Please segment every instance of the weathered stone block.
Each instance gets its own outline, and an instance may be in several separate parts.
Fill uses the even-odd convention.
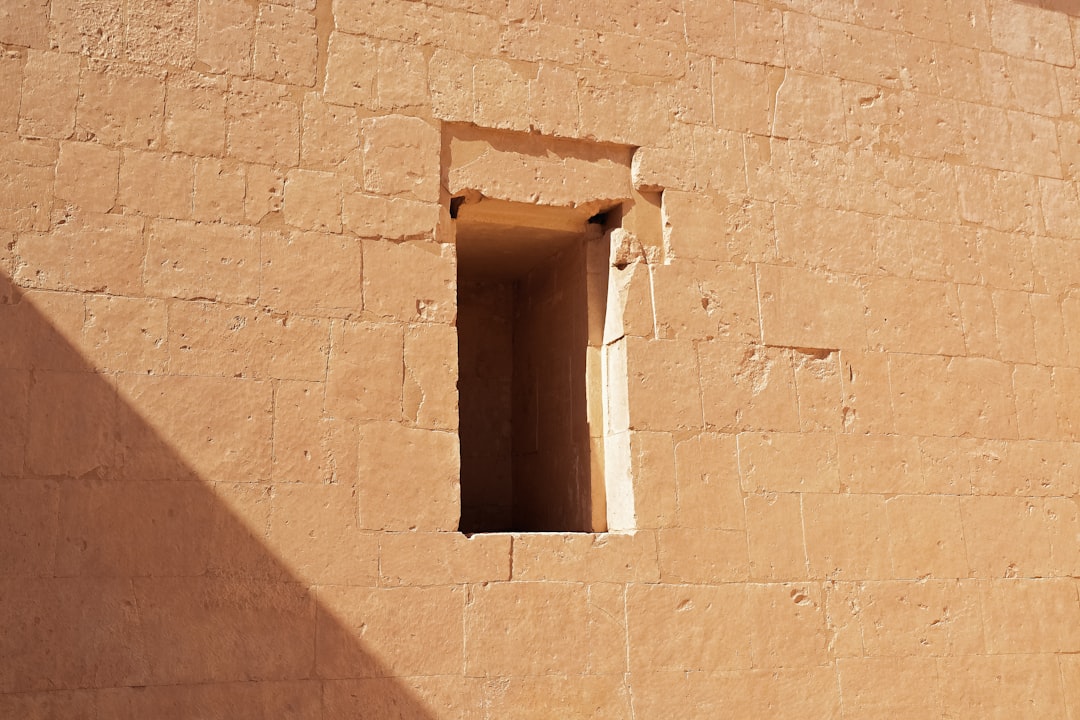
[[[128,298],[104,295],[86,297],[85,316],[79,347],[86,360],[102,372],[116,371],[147,374],[164,373],[169,365],[166,302],[141,298]]]
[[[513,720],[543,720],[555,712],[571,717],[587,717],[599,720],[616,720],[629,716],[632,712],[629,688],[622,675],[586,675],[559,674],[546,676],[524,676],[491,680],[484,685],[484,704],[488,711]]]
[[[776,90],[784,75],[762,65],[731,59],[716,59],[713,64],[710,80],[713,91],[711,114],[715,116],[717,125],[726,130],[759,134],[770,134],[770,125],[775,112]]]
[[[799,667],[820,666],[827,663],[829,638],[822,590],[818,584],[762,584],[748,586],[748,619],[751,630],[752,661],[755,668]]]
[[[478,534],[468,537],[455,533],[406,532],[385,534],[381,537],[379,554],[380,582],[385,585],[444,585],[506,581],[510,579],[512,536],[499,534]]]
[[[254,56],[254,75],[260,79],[310,87],[315,84],[317,49],[315,18],[312,14],[299,9],[267,4],[260,7],[255,27]]]
[[[122,56],[124,33],[123,3],[119,0],[108,0],[91,4],[83,3],[76,0],[56,0],[50,6],[50,39],[62,53],[79,53],[92,57],[107,59],[117,59]]]
[[[572,70],[554,65],[541,63],[537,70],[535,79],[530,81],[528,100],[528,115],[532,123],[540,132],[550,135],[572,137],[577,136],[578,124],[577,112],[578,96],[577,76]],[[472,118],[460,118],[466,120]]]
[[[402,419],[402,390],[404,377],[403,332],[400,326],[368,323],[339,322],[332,330],[330,359],[327,368],[326,406],[333,414],[352,419],[372,419],[398,421]]]
[[[601,584],[591,586],[574,583],[515,583],[488,583],[471,589],[471,602],[466,606],[465,635],[470,652],[466,659],[465,674],[492,677],[550,675],[557,673],[585,674],[592,668],[615,672],[625,671],[625,655],[619,652],[625,630],[622,592],[610,598]],[[533,652],[521,653],[523,647],[535,648]]]
[[[423,49],[410,43],[398,43],[384,40],[379,46],[378,52],[377,97],[378,107],[383,111],[395,112],[412,108],[422,108],[430,104],[428,85],[428,63]]]
[[[277,168],[258,164],[246,166],[246,192],[244,200],[245,216],[249,224],[259,224],[265,217],[281,212],[283,204],[285,174]]]
[[[867,273],[874,267],[875,249],[872,240],[875,236],[875,218],[867,214],[818,208],[777,204],[775,208],[776,243],[779,259],[802,268],[852,274]]]
[[[978,358],[949,357],[892,354],[889,359],[893,403],[897,431],[904,434],[924,434],[944,436],[966,435],[989,438],[1016,438],[1016,414],[1010,366],[993,360]]]
[[[135,580],[134,592],[144,636],[153,640],[145,655],[149,667],[147,685],[178,685],[230,681],[250,681],[262,678],[304,678],[315,663],[315,626],[316,604],[313,596],[297,582],[272,582],[206,577],[202,578],[148,578]],[[273,634],[261,629],[274,627]]]
[[[48,44],[49,3],[45,0],[8,0],[0,9],[0,42],[26,47],[44,49]]]
[[[674,443],[672,432],[630,431],[620,435],[615,447],[605,448],[605,453],[611,453],[620,459],[629,456],[630,489],[633,503],[632,507],[633,521],[630,525],[620,529],[669,527],[677,524],[678,492],[675,471]],[[606,479],[610,500],[629,501],[630,497],[621,497],[620,491],[623,486],[616,470],[609,466],[604,469],[616,475]]]
[[[964,338],[960,304],[953,285],[948,284],[906,280],[895,278],[878,278],[866,284],[864,294],[867,310],[867,338],[871,349],[932,355],[964,355]]]
[[[379,240],[364,240],[364,274],[363,293],[365,300],[365,308],[376,316],[400,321],[450,323],[456,316],[456,268],[454,248],[449,245],[425,241],[394,242]]]
[[[721,340],[733,342],[753,342],[760,338],[760,326],[755,291],[755,277],[751,266],[701,262],[686,259],[669,265],[658,264],[650,269],[657,336],[664,339],[705,340]]]
[[[394,422],[380,422],[361,425],[359,432],[359,494],[361,526],[367,529],[441,531],[455,530],[460,516],[459,463],[459,446],[455,434],[445,432],[410,428]]]
[[[319,693],[317,704],[326,720],[374,720],[396,714],[408,717],[443,716],[457,720],[477,720],[484,711],[483,681],[478,678],[464,678],[448,675],[373,678],[354,680],[333,680],[318,682]]]
[[[189,375],[320,381],[325,379],[330,346],[330,324],[328,320],[282,315],[241,305],[205,302],[171,302],[169,306],[169,356],[171,372]]]
[[[776,260],[775,234],[772,206],[748,199],[729,199],[665,189],[663,194],[664,240],[666,250],[675,259],[690,258],[738,263],[767,262]]]
[[[120,376],[117,382],[120,400],[116,453],[122,479],[143,480],[205,478],[225,478],[241,482],[264,482],[270,479],[270,443],[272,435],[272,387],[269,383],[244,379],[182,376],[143,376],[133,374]]]
[[[227,154],[240,160],[256,163],[277,164],[294,168],[299,162],[299,142],[300,111],[299,104],[284,86],[256,79],[232,79],[226,105],[227,145]]]
[[[698,363],[691,342],[678,340],[648,340],[629,337],[625,339],[627,351],[627,366],[629,374],[629,396],[630,428],[644,430],[672,430],[702,428],[701,406],[698,396]]]
[[[363,182],[365,190],[376,194],[430,202],[439,201],[440,140],[437,129],[424,120],[398,115],[390,115],[361,121],[363,168]]]
[[[321,585],[375,586],[379,573],[379,538],[374,534],[360,531],[356,487],[350,483],[287,483],[274,485],[266,537],[267,550],[280,560],[294,578],[306,583]]]
[[[745,581],[748,575],[748,562],[746,533],[742,531],[705,528],[668,528],[658,530],[657,539],[659,554],[660,580],[666,583],[712,584]]]
[[[200,156],[210,156],[221,157],[226,151],[226,82],[224,78],[195,73],[188,75],[170,75],[167,86],[167,96],[165,104],[163,136],[165,148]]]
[[[245,213],[245,199],[247,180],[247,173],[242,165],[213,158],[201,158],[195,163],[194,178],[193,218],[198,221],[207,222],[221,222],[231,224],[242,224],[247,219]]]
[[[686,528],[716,528],[742,530],[746,526],[741,504],[737,444],[734,436],[709,433],[702,434],[677,443],[675,447],[675,474],[677,485],[677,525]],[[654,470],[648,465],[642,467],[642,485],[654,485]],[[664,474],[656,479],[667,478]]]
[[[336,233],[340,233],[342,228],[341,214],[343,189],[341,179],[333,173],[304,170],[292,170],[287,175],[285,180],[283,209],[285,222],[301,229]]]
[[[944,712],[1001,712],[1017,716],[1028,714],[1032,717],[1054,713],[1063,703],[1062,675],[1054,672],[1057,667],[1056,658],[1049,654],[1032,655],[986,655],[960,656],[939,660],[939,674]]]
[[[977,581],[948,581],[923,579],[916,581],[889,581],[864,583],[858,593],[858,603],[861,609],[860,616],[867,656],[934,656],[980,654],[985,652],[983,615],[980,605],[981,586]]]
[[[194,64],[195,56],[198,9],[198,0],[178,0],[163,6],[152,0],[134,0],[125,11],[125,56],[134,62],[189,68]]]
[[[440,206],[434,203],[426,203],[400,198],[389,198],[350,192],[344,196],[343,213],[344,227],[349,231],[363,238],[376,238],[388,240],[435,239],[440,217]]]
[[[738,583],[708,586],[678,585],[648,585],[634,584],[627,589],[627,612],[630,668],[633,673],[652,671],[707,671],[749,668],[751,664],[750,637],[740,629],[748,619],[747,590]]]
[[[702,376],[710,380],[702,386],[701,398],[705,422],[708,427],[723,432],[730,432],[747,430],[795,431],[800,427],[799,405],[790,351],[785,349],[725,342],[709,342],[698,344],[698,355]]]
[[[20,341],[5,343],[0,351],[0,361],[9,369],[54,370],[78,372],[89,372],[93,370],[74,348],[79,347],[79,340],[85,318],[85,303],[83,294],[74,292],[56,292],[32,290],[19,293],[19,304],[0,306],[2,321],[6,330]]]
[[[226,72],[238,75],[245,75],[251,72],[254,41],[254,31],[256,8],[243,0],[203,0],[198,3],[198,28],[195,53],[198,60],[206,64],[210,72]]]
[[[16,50],[10,50],[0,53],[0,90],[9,100],[0,111],[0,132],[11,133],[17,132],[19,120],[19,107],[21,103],[23,76],[27,53]]]
[[[21,262],[13,278],[23,286],[55,290],[76,290],[90,292],[106,292],[139,296],[143,294],[142,269],[146,251],[144,236],[145,222],[140,217],[111,214],[84,213],[46,234],[24,235],[16,245]]]
[[[421,588],[385,588],[377,589],[331,586],[320,590],[318,614],[319,641],[315,666],[322,678],[367,678],[418,675],[461,675],[464,665],[464,626],[465,591],[460,587],[440,586]],[[362,647],[355,639],[363,636]]]
[[[357,476],[355,427],[324,411],[324,384],[320,382],[282,381],[276,384],[274,392],[274,442],[272,464],[273,480],[278,483],[334,483],[348,481]]]
[[[122,205],[145,216],[185,220],[191,218],[194,183],[194,163],[190,158],[180,155],[124,150],[121,155],[118,201]]]
[[[336,25],[341,31],[406,42],[445,48],[482,55],[494,55],[502,25],[493,15],[497,14],[493,8],[479,8],[470,10],[467,6],[418,6],[407,0],[391,0],[377,5],[345,5],[335,8],[334,19]]]
[[[475,95],[474,118],[480,125],[499,129],[523,131],[528,129],[528,120],[512,110],[518,108],[528,108],[530,80],[536,77],[535,66],[521,64],[516,66],[499,59],[477,61],[473,67],[473,87]]]
[[[886,503],[894,577],[912,579],[929,576],[937,578],[964,578],[969,574],[960,509],[960,498],[944,496],[901,496],[891,497]]]
[[[11,439],[0,451],[0,477],[9,478],[18,478],[24,475],[24,462],[28,433],[30,376],[29,371],[24,369],[12,370],[0,370],[0,389],[7,400],[5,407],[0,413],[0,431]],[[10,504],[6,507],[15,508],[17,504]],[[5,327],[11,327],[5,322]]]
[[[844,125],[842,113],[843,106],[841,84],[836,78],[789,71],[777,91],[775,115],[772,130],[777,137],[794,138],[824,143],[836,143],[844,141]]]
[[[965,354],[999,359],[1000,347],[997,336],[997,324],[993,306],[993,293],[990,288],[980,285],[961,285],[956,288],[960,305],[961,318],[964,329]]]
[[[664,717],[675,701],[692,711],[718,716],[747,717],[766,716],[779,706],[808,716],[827,717],[839,714],[841,705],[839,684],[834,667],[803,667],[795,669],[780,669],[677,673],[633,673],[634,704],[635,712],[646,717]]]
[[[963,528],[971,574],[976,577],[987,578],[1019,577],[1024,578],[1048,576],[1053,563],[1050,542],[1050,525],[1041,500],[1032,498],[979,496],[961,498]]]
[[[8,550],[0,560],[0,577],[52,577],[56,570],[56,551],[59,534],[59,484],[51,481],[6,479],[0,481],[0,520],[0,540]],[[0,474],[13,476],[22,473],[21,456],[17,463],[13,461],[12,452],[8,450],[0,454]],[[10,409],[0,414],[0,428],[13,431],[10,437],[22,439],[14,421],[22,420]],[[5,391],[14,391],[12,374],[0,372],[0,387]],[[22,413],[26,411],[25,403],[26,393],[24,387]]]
[[[630,534],[527,533],[513,536],[512,579],[524,581],[611,583],[634,582],[653,582],[659,579],[655,533],[638,531]]]
[[[58,198],[69,201],[86,210],[103,213],[113,209],[117,198],[120,152],[95,143],[65,142],[60,145],[60,153],[56,168],[55,193]]]
[[[803,537],[801,505],[799,495],[787,493],[748,494],[744,500],[749,558],[749,578],[754,581],[786,581],[801,580],[807,577],[808,564]]]
[[[839,473],[837,460],[836,435],[832,433],[747,433],[738,434],[739,462],[743,490],[749,492],[836,492],[839,488]]]
[[[36,381],[30,389],[28,435],[26,450],[26,469],[36,475],[79,477],[96,470],[114,467],[117,462],[117,393],[109,383],[86,372],[37,372]]]
[[[305,95],[303,103],[301,125],[301,166],[324,170],[331,170],[341,165],[359,148],[359,122],[356,111],[350,108],[344,108],[325,102],[320,92],[313,92]]]
[[[883,579],[891,576],[888,528],[884,497],[875,495],[803,494],[802,505],[805,539],[811,579],[852,580]]]
[[[199,481],[157,482],[139,482],[82,480],[64,485],[57,515],[64,531],[57,547],[57,574],[66,577],[187,577],[205,574],[208,562],[210,534],[191,530],[213,528],[217,508],[208,490]]]
[[[148,150],[160,147],[162,139],[163,115],[166,105],[166,82],[161,72],[143,72],[135,66],[114,62],[93,64],[82,77],[77,123],[77,131],[81,139],[85,137],[107,145],[122,145],[138,150]]]
[[[21,136],[60,139],[71,138],[75,129],[76,103],[79,91],[79,59],[75,56],[56,52],[31,50],[27,54],[23,78],[22,97],[19,112],[19,132]]]
[[[737,0],[735,4],[735,56],[741,60],[783,67],[785,63],[783,25],[783,14],[779,9],[762,7],[756,4]]]
[[[150,223],[145,275],[147,292],[153,296],[249,303],[259,296],[259,237],[253,228],[238,226],[161,220]]]
[[[330,35],[324,87],[324,96],[327,102],[348,107],[376,107],[377,100],[378,44],[370,38],[343,32],[335,32]]]
[[[443,48],[437,48],[432,54],[428,64],[428,81],[433,115],[438,119],[451,122],[469,122],[473,120],[475,103],[473,93],[472,72],[472,60],[464,54]]]
[[[423,324],[410,327],[405,331],[404,344],[404,365],[403,413],[420,427],[436,429],[456,430],[458,426],[458,396],[456,391],[458,375],[457,334],[454,327],[442,325]]]
[[[994,47],[1007,54],[1069,67],[1073,66],[1075,59],[1068,20],[1065,14],[1041,7],[1016,6],[1010,5],[999,9],[995,4],[995,11],[992,16],[991,35]]]
[[[1034,363],[1037,358],[1033,319],[1028,293],[1017,291],[998,291],[993,294],[994,312],[998,327],[998,338],[1000,346],[1000,357],[1003,361],[1021,363]]]
[[[930,715],[941,712],[941,687],[936,662],[930,658],[881,658],[877,659],[846,659],[838,662],[840,682],[845,689],[844,704],[869,717],[908,716],[912,717]],[[880,683],[883,672],[889,672],[893,682]]]
[[[354,238],[323,233],[267,230],[261,233],[262,262],[260,302],[277,311],[320,317],[356,317],[363,310],[363,256],[361,243]]]
[[[927,488],[924,484],[925,475],[936,475],[932,468],[923,469],[918,438],[905,436],[870,434],[844,434],[837,435],[838,459],[841,479],[840,490],[847,493],[878,493],[885,494],[934,492],[934,488]]]
[[[982,610],[987,628],[998,628],[998,632],[987,633],[987,652],[996,654],[1074,653],[1080,644],[1080,610],[1075,597],[1075,581],[1070,578],[1048,578],[1035,580],[999,579],[981,583]]]
[[[130,578],[40,578],[13,577],[0,579],[0,612],[12,619],[5,632],[5,646],[20,654],[23,662],[6,664],[0,682],[4,694],[40,690],[74,689],[96,683],[115,686],[149,682],[150,675],[144,638],[145,619],[132,611],[138,601]],[[104,637],[86,633],[85,620],[87,616],[94,617],[101,626],[111,628]],[[66,650],[61,653],[41,640],[48,637]]]
[[[1033,232],[1037,226],[1036,211],[1039,206],[1039,193],[1034,178],[1025,174],[972,167],[960,166],[955,171],[962,220],[1004,232]]]
[[[819,348],[862,349],[866,347],[866,337],[863,292],[854,277],[834,274],[826,274],[790,268],[761,265],[758,269],[757,283],[761,310],[762,338],[766,344],[796,347]]]
[[[54,174],[47,165],[23,162],[18,157],[0,161],[0,228],[7,230],[30,230],[45,231],[51,227],[50,216],[53,205],[52,187]],[[26,146],[20,142],[14,149],[11,143],[0,146],[6,154],[18,156]],[[56,150],[52,147],[51,159],[48,163],[56,163]]]

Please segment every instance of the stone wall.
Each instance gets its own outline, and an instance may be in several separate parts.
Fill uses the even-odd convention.
[[[560,718],[1080,718],[1080,67],[1080,4],[1066,0],[623,0],[597,4],[548,0],[0,0],[0,716],[14,718],[265,718],[480,720]],[[459,533],[456,203],[509,209],[508,228],[538,228],[554,207],[560,218],[601,223],[612,253],[588,259],[588,344],[567,383],[585,387],[589,424],[574,459],[597,533]]]

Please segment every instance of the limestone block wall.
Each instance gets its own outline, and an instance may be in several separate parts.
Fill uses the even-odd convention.
[[[0,718],[264,718],[478,720],[561,718],[1080,718],[1080,22],[1080,6],[1068,0],[618,0],[602,3],[529,0],[0,0]],[[607,518],[619,533],[460,533],[455,198],[604,211],[611,252],[601,374],[591,354],[590,413],[603,404],[604,428],[589,427],[595,482],[608,483]]]

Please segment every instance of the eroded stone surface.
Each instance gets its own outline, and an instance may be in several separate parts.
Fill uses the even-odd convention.
[[[0,0],[0,682],[0,717],[281,717],[449,719],[744,717],[1075,717],[1080,711],[1080,487],[1075,469],[1080,461],[1080,121],[1080,13],[1068,2],[890,0],[873,3],[627,0],[599,4],[487,0],[362,2],[209,0]],[[548,275],[547,298],[584,287],[583,299],[538,316],[558,329],[580,328],[588,346],[543,360],[578,399],[537,386],[491,447],[540,448],[528,430],[582,428],[574,478],[589,478],[593,530],[608,520],[620,533],[461,533],[459,330],[496,321],[459,315],[459,240],[451,197],[478,207],[483,196],[511,215],[495,245],[509,248],[553,212],[579,232],[613,237],[586,247],[584,265]],[[512,215],[524,202],[549,209]]]

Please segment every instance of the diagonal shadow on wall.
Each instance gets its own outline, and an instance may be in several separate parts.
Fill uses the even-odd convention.
[[[0,718],[146,718],[405,718],[425,720],[434,716],[407,683],[389,677],[391,670],[354,633],[354,617],[343,623],[318,599],[319,589],[295,576],[254,532],[269,487],[239,478],[201,478],[162,432],[154,429],[126,399],[143,378],[98,373],[45,314],[0,274]],[[208,415],[246,417],[257,410],[223,403],[197,409]],[[208,439],[228,453],[228,436]],[[192,413],[176,412],[177,423]]]
[[[1016,0],[1021,4],[1027,5],[1047,10],[1063,13],[1074,16],[1080,16],[1080,0]]]

